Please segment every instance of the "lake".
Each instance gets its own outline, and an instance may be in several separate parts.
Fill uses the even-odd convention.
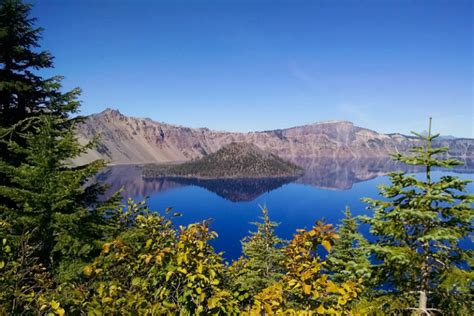
[[[131,197],[137,202],[147,197],[150,208],[155,211],[162,212],[169,207],[183,215],[173,220],[178,226],[209,219],[213,220],[211,226],[220,236],[212,242],[216,250],[224,252],[224,258],[229,261],[238,258],[241,253],[241,240],[255,227],[249,223],[259,220],[261,213],[260,206],[268,207],[270,219],[281,224],[275,231],[281,238],[291,239],[297,228],[309,228],[318,220],[324,219],[329,223],[338,224],[343,215],[343,211],[347,205],[354,215],[371,214],[360,199],[364,197],[378,198],[377,186],[383,183],[388,184],[389,180],[386,174],[392,171],[401,170],[423,176],[420,168],[409,168],[388,159],[340,160],[328,159],[301,159],[297,162],[305,168],[305,174],[301,178],[209,180],[160,178],[149,180],[142,180],[140,166],[126,165],[109,167],[98,176],[100,180],[110,185],[109,194],[123,187],[125,197]],[[466,161],[465,165],[449,171],[435,170],[432,177],[438,180],[440,176],[451,174],[466,180],[473,180],[474,161]],[[465,240],[462,247],[472,248],[472,242]],[[471,182],[468,187],[469,192],[474,192],[474,186]],[[361,227],[362,232],[367,236],[367,227]]]

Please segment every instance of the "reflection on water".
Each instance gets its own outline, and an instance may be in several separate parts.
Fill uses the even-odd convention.
[[[212,244],[218,252],[223,251],[226,260],[237,259],[241,254],[241,240],[256,228],[249,223],[257,221],[261,215],[259,205],[267,206],[272,220],[281,223],[276,232],[282,239],[291,239],[297,228],[310,228],[315,221],[323,219],[327,222],[335,225],[342,219],[344,208],[349,206],[354,215],[368,215],[372,214],[365,209],[367,205],[360,200],[362,197],[377,198],[378,194],[377,185],[388,184],[388,179],[382,176],[390,172],[403,169],[409,172],[424,171],[420,169],[409,169],[388,159],[354,160],[301,159],[296,162],[305,167],[306,173],[298,179],[247,179],[211,180],[159,178],[145,181],[141,175],[140,166],[116,166],[108,168],[99,176],[100,180],[109,184],[109,195],[124,187],[123,197],[139,201],[149,195],[148,204],[153,211],[159,212],[169,207],[184,215],[173,220],[175,225],[186,225],[208,219],[212,219],[212,229],[219,233],[219,238],[213,240]],[[474,165],[472,161],[454,171],[456,172],[474,173]],[[441,176],[454,174],[443,172],[433,172],[433,180]],[[472,179],[472,174],[458,174],[463,180]],[[361,225],[361,231],[367,235],[367,227]],[[474,192],[474,184],[468,187],[468,192]],[[416,177],[423,178],[422,173]]]
[[[114,193],[123,188],[123,196],[128,197],[143,196],[148,196],[154,193],[178,188],[182,186],[179,183],[162,178],[158,178],[153,181],[143,181],[141,173],[141,167],[137,165],[119,165],[108,167],[98,175],[97,179],[102,182],[108,185],[107,195]]]
[[[292,160],[293,162],[301,166],[305,169],[305,174],[295,182],[317,187],[323,189],[346,190],[351,189],[355,183],[363,182],[381,176],[386,175],[391,172],[400,171],[415,173],[424,171],[424,168],[419,166],[408,166],[390,158],[354,159],[302,158]],[[474,173],[474,160],[465,160],[463,165],[455,167],[454,172]]]
[[[276,189],[288,183],[295,181],[298,178],[291,178],[283,177],[281,178],[269,178],[247,179],[205,179],[183,178],[179,178],[169,179],[169,181],[183,185],[192,185],[201,187],[213,192],[229,201],[236,202],[251,201],[263,194]]]
[[[292,182],[303,184],[323,189],[340,190],[350,190],[354,184],[372,179],[394,171],[421,172],[424,168],[403,165],[390,159],[346,159],[348,160],[322,158],[318,159],[309,159],[301,158],[293,161],[305,169],[304,175],[298,178],[273,178],[251,179],[204,179],[182,178],[159,178],[146,180],[142,178],[140,166],[130,165],[122,165],[109,167],[98,176],[99,180],[109,185],[108,195],[123,188],[125,197],[149,196],[155,193],[190,186],[196,186],[204,188],[230,201],[235,202],[251,201],[266,193]],[[464,165],[456,167],[455,172],[474,173],[474,160],[466,160]]]

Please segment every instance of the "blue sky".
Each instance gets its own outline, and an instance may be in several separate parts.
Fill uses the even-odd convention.
[[[83,114],[98,112],[107,107],[117,108],[124,114],[182,125],[232,131],[268,130],[328,120],[350,120],[357,125],[388,133],[426,130],[429,115],[433,117],[435,130],[447,135],[473,137],[473,14],[472,1],[361,1],[216,1],[34,0],[33,14],[44,29],[42,45],[55,56],[55,68],[45,74],[63,74],[65,88],[82,87]]]

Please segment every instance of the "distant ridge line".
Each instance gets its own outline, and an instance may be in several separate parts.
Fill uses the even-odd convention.
[[[411,147],[420,144],[417,138],[396,133],[384,134],[365,128],[359,127],[349,121],[341,120],[332,120],[281,129],[251,132],[236,132],[216,131],[205,127],[195,128],[159,122],[149,119],[129,117],[114,109],[108,108],[102,112],[88,116],[83,124],[78,126],[77,133],[79,140],[84,143],[100,135],[97,148],[88,152],[76,160],[76,165],[98,159],[104,159],[113,164],[131,164],[173,162],[197,159],[214,152],[231,142],[241,142],[253,144],[284,159],[292,161],[302,157],[319,158],[383,158],[394,152],[408,152]],[[463,159],[474,158],[474,139],[464,138],[441,138],[435,144],[450,147],[449,156]]]

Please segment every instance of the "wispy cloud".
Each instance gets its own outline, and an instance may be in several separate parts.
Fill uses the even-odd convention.
[[[288,63],[288,70],[291,76],[302,82],[306,87],[312,90],[314,90],[320,87],[317,80],[315,76],[304,70],[304,68],[296,62],[292,60],[291,59]]]

